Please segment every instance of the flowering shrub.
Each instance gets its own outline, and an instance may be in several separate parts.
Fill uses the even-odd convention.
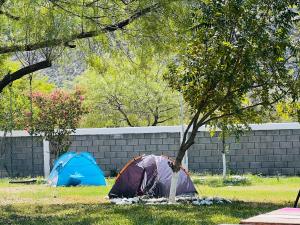
[[[71,93],[61,90],[57,89],[50,94],[44,94],[40,92],[34,92],[32,96],[32,101],[34,108],[34,112],[33,116],[30,112],[25,113],[27,120],[27,131],[37,135],[42,135],[45,139],[49,141],[51,145],[51,154],[54,154],[55,158],[69,149],[70,143],[69,138],[70,134],[74,133],[82,115],[84,115],[87,111],[83,106],[83,98],[80,90],[76,90],[75,92]]]

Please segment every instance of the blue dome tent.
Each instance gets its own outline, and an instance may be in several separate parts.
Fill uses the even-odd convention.
[[[87,152],[76,153],[74,152],[67,152],[60,157],[55,161],[54,166],[48,178],[48,184],[52,186],[64,186],[91,185],[98,186],[102,185],[106,185],[104,174],[97,164],[95,160],[91,154]]]

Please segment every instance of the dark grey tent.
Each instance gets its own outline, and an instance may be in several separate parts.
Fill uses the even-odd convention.
[[[168,197],[170,189],[171,180],[172,174],[172,170],[168,164],[173,161],[169,158],[165,156],[145,155],[135,158],[127,163],[117,176],[116,181],[109,193],[109,197],[112,198],[126,197],[127,198],[144,195],[149,195],[155,197]],[[176,195],[193,195],[197,193],[197,192],[187,172],[182,168],[181,168],[178,179]]]

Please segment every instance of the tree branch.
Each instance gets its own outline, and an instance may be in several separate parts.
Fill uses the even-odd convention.
[[[81,32],[70,36],[65,38],[62,38],[47,40],[31,44],[23,45],[16,45],[0,47],[0,54],[10,53],[18,51],[31,51],[36,50],[41,48],[58,46],[61,45],[67,45],[67,43],[77,40],[88,38],[95,37],[103,33],[106,33],[115,31],[121,29],[125,27],[132,22],[136,20],[142,16],[150,12],[155,9],[160,5],[156,4],[155,4],[153,5],[145,8],[137,12],[126,19],[117,23],[103,27],[102,29],[89,31],[87,32]]]
[[[20,17],[13,15],[0,9],[0,15],[4,15],[9,18],[15,20],[19,20],[20,18]]]
[[[2,80],[0,80],[0,93],[2,92],[4,88],[14,81],[19,79],[26,75],[37,71],[46,68],[51,67],[52,63],[48,60],[44,60],[46,61],[42,61],[35,64],[24,67],[13,73],[9,73],[2,78]]]
[[[237,113],[233,112],[231,113],[229,113],[223,114],[219,116],[212,117],[209,119],[203,122],[203,124],[207,124],[209,122],[213,120],[219,119],[225,117],[231,116]],[[254,108],[258,106],[263,105],[267,103],[265,100],[264,102],[260,102],[246,107],[240,108],[239,111],[244,111],[249,109]],[[268,105],[271,105],[279,101],[286,96],[284,95],[281,96],[281,97],[277,99],[272,102],[268,103]]]

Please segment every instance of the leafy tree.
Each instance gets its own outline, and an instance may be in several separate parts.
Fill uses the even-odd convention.
[[[8,73],[4,73],[0,75],[0,93],[12,82],[24,76],[42,69],[51,67],[53,61],[63,54],[65,48],[73,48],[84,45],[89,46],[91,42],[98,43],[103,47],[110,44],[110,40],[121,34],[126,32],[125,27],[134,31],[138,31],[141,25],[147,28],[153,28],[155,24],[159,24],[158,20],[152,16],[158,9],[168,4],[168,1],[157,0],[149,2],[145,0],[129,1],[101,1],[87,0],[81,1],[69,0],[65,1],[55,0],[44,1],[40,0],[14,0],[10,1],[4,0],[0,0],[0,56],[10,56],[17,52],[21,52],[34,53],[35,57],[26,65],[19,69]],[[116,31],[120,31],[116,36],[110,35]],[[88,38],[90,41],[83,41]]]
[[[25,110],[29,110],[30,106],[30,83],[29,79],[23,78],[10,84],[9,88],[4,90],[0,96],[0,130],[6,131],[21,129],[22,131],[25,127],[25,122],[22,116]],[[36,91],[40,91],[44,93],[50,92],[54,88],[53,84],[49,83],[47,78],[39,74],[38,73],[32,81],[32,89]],[[6,58],[2,60],[2,63],[0,59],[0,72],[14,70],[19,67],[19,63],[16,61],[12,61]]]
[[[68,150],[70,143],[69,139],[69,135],[75,132],[77,126],[82,115],[86,114],[86,110],[82,104],[83,98],[79,89],[73,93],[69,93],[65,91],[57,89],[50,94],[44,94],[40,92],[33,92],[33,102],[35,109],[35,113],[33,116],[33,120],[31,120],[31,116],[30,112],[27,113],[28,125],[28,131],[33,133],[37,135],[42,135],[45,139],[49,141],[51,145],[51,152],[56,158],[62,153]]]
[[[279,102],[276,106],[274,111],[272,115],[273,117],[273,121],[288,122],[299,122],[300,120],[300,106],[299,102]]]
[[[88,126],[97,127],[144,126],[156,126],[162,124],[178,124],[179,110],[179,95],[170,89],[162,78],[162,74],[166,66],[166,62],[160,62],[158,58],[145,57],[146,60],[141,57],[135,57],[132,62],[128,58],[124,59],[119,55],[114,57],[106,56],[101,57],[93,55],[89,61],[92,67],[88,72],[79,79],[79,85],[84,86],[86,90],[85,94],[87,103],[91,113],[85,118],[84,123]]]
[[[213,0],[211,1],[196,1],[192,8],[193,22],[191,26],[193,33],[189,46],[183,54],[178,56],[175,62],[170,66],[169,73],[166,73],[165,78],[173,89],[180,91],[191,107],[193,116],[184,134],[183,142],[180,146],[173,169],[174,173],[170,195],[170,200],[174,200],[176,185],[176,173],[179,169],[186,150],[193,144],[199,127],[206,125],[215,125],[220,119],[229,118],[233,121],[240,121],[246,125],[258,117],[266,115],[268,111],[272,109],[272,105],[283,100],[298,100],[299,84],[299,57],[298,53],[299,41],[294,36],[299,9],[299,1],[284,0],[280,1],[269,1],[265,0],[255,1],[251,0],[235,1],[227,1]]]

